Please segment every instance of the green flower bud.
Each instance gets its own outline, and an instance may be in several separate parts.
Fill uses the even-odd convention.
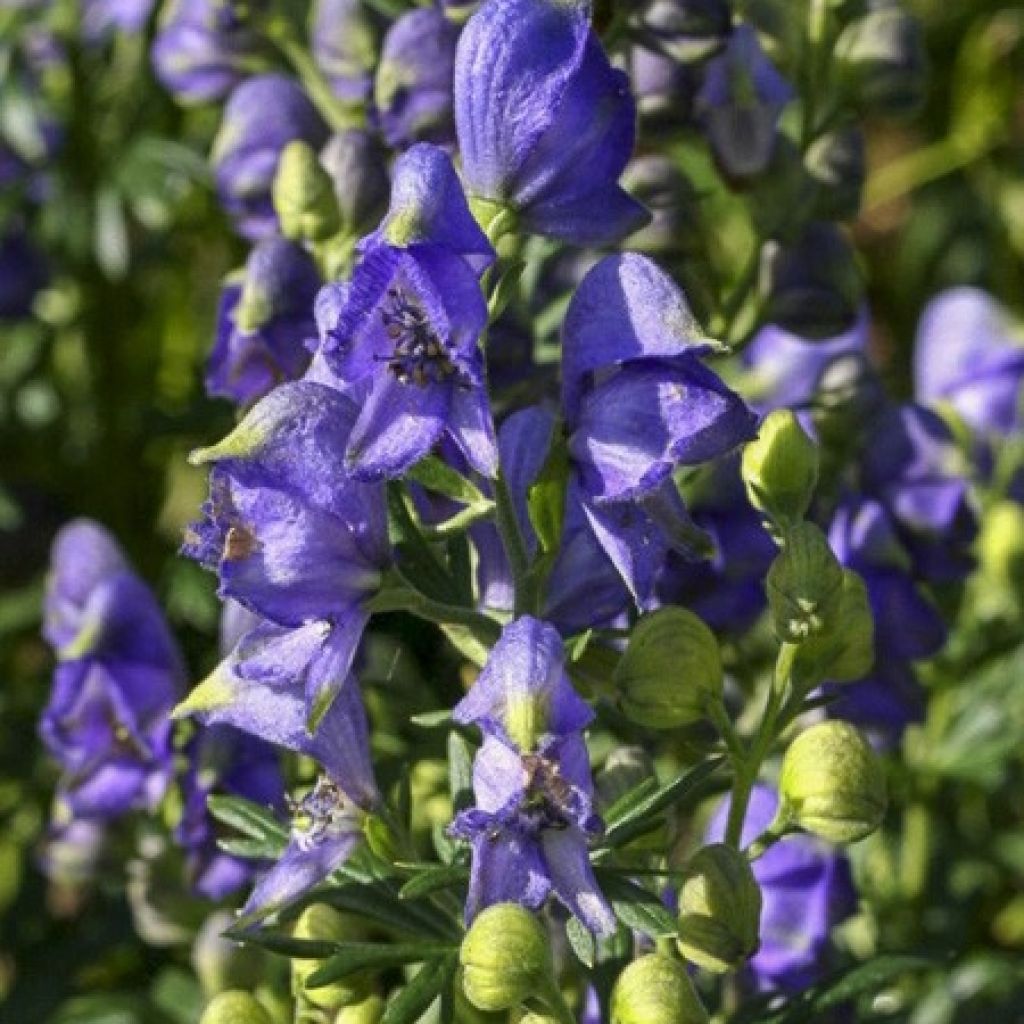
[[[617,979],[611,998],[611,1024],[705,1024],[709,1019],[707,1012],[698,998],[684,964],[666,955],[655,953],[643,956],[629,964]]]
[[[742,475],[751,504],[778,525],[798,522],[805,515],[811,501],[818,474],[818,448],[805,432],[795,414],[789,408],[772,411],[762,422],[756,438],[745,446],[742,456]]]
[[[1024,508],[1014,501],[1004,500],[993,505],[984,518],[979,544],[980,563],[985,575],[1004,588],[1014,590],[1019,593],[1024,592],[1024,521]]]
[[[334,1019],[334,1024],[378,1024],[383,1016],[386,1006],[385,1002],[379,995],[373,994],[363,1000],[340,1009]]]
[[[634,629],[626,651],[615,669],[614,678],[623,712],[632,722],[648,728],[667,729],[688,725],[704,718],[708,701],[721,693],[723,673],[717,641],[707,625],[690,611],[677,607],[666,607],[641,618]]]
[[[273,204],[284,236],[295,241],[307,240],[320,241],[333,235],[341,228],[341,220],[331,178],[320,164],[317,154],[309,144],[301,140],[294,140],[285,147],[281,154],[272,189]]]
[[[234,917],[229,911],[219,911],[210,915],[198,930],[192,951],[192,963],[203,990],[209,996],[230,989],[252,989],[266,972],[266,958],[262,951],[251,945],[244,945],[226,938],[222,934],[233,925]]]
[[[821,530],[809,522],[801,522],[785,532],[783,550],[772,563],[767,576],[767,595],[775,633],[781,642],[800,643],[810,637],[831,631],[836,625],[840,608],[844,580],[843,571]]]
[[[755,953],[758,947],[761,906],[761,893],[746,856],[731,846],[714,843],[698,851],[685,867],[678,898],[679,924],[677,946],[686,959],[710,971],[724,972],[735,968]]]
[[[292,991],[295,996],[320,1009],[334,1010],[362,999],[367,994],[368,976],[359,972],[322,987],[308,988],[305,980],[323,965],[323,959],[291,959]],[[335,941],[342,940],[361,940],[367,937],[365,929],[359,921],[343,914],[325,904],[312,904],[303,910],[293,929],[294,937],[302,939]]]
[[[874,662],[874,621],[865,585],[860,576],[852,570],[843,570],[843,581],[835,627],[827,633],[812,637],[800,644],[794,660],[793,677],[795,683],[805,689],[826,680],[833,682],[847,682],[860,679],[869,672]]]
[[[529,997],[539,995],[552,984],[551,953],[547,933],[535,916],[516,903],[500,903],[487,908],[477,916],[462,943],[459,957],[463,970],[463,990],[472,1005],[483,1011],[496,1012],[516,1007]]]
[[[246,991],[233,990],[218,994],[207,1006],[200,1020],[200,1024],[273,1024],[269,1015],[256,999]]]
[[[879,827],[886,808],[886,787],[882,766],[864,736],[848,722],[828,721],[814,726],[796,738],[789,746],[783,760],[779,784],[783,819],[832,843],[848,843],[862,839]]]

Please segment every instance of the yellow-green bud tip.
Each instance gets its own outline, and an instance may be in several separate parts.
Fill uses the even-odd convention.
[[[271,1017],[256,999],[248,993],[240,990],[234,990],[220,993],[208,1004],[200,1020],[200,1024],[273,1024]]]
[[[321,165],[315,151],[305,141],[295,140],[288,144],[281,153],[272,188],[273,203],[284,237],[294,240],[322,241],[337,233],[341,227],[341,218],[331,178]]]
[[[359,1001],[368,995],[369,976],[364,973],[357,973],[323,986],[311,987],[307,983],[310,976],[324,965],[324,960],[295,958],[290,961],[293,994],[304,1002],[323,1010],[332,1011]],[[334,941],[366,939],[367,933],[359,922],[325,904],[312,904],[304,909],[294,925],[293,936],[300,939]]]
[[[667,955],[655,953],[643,956],[628,965],[619,977],[612,992],[610,1024],[707,1024],[709,1017],[698,997],[683,964]]]
[[[796,415],[790,409],[780,409],[770,413],[761,424],[757,437],[744,448],[742,456],[742,474],[751,504],[769,518],[780,528],[800,520],[807,512],[818,477],[818,448],[803,429]]]

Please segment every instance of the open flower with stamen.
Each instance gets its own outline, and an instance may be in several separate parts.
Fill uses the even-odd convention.
[[[466,912],[467,921],[491,904],[511,901],[538,910],[552,893],[595,934],[610,935],[616,928],[615,916],[598,888],[589,862],[588,841],[601,833],[602,823],[595,809],[587,748],[581,730],[594,718],[592,710],[575,692],[564,671],[562,645],[558,633],[549,625],[527,616],[507,625],[475,685],[453,712],[456,722],[477,724],[486,736],[474,762],[473,783],[477,806],[458,814],[449,831],[472,844],[473,862]]]
[[[493,254],[472,219],[447,155],[426,143],[412,148],[396,165],[391,207],[381,227],[360,244],[362,256],[350,280],[327,285],[317,298],[316,311],[325,363],[343,387],[349,388],[363,406],[345,448],[347,462],[354,477],[369,480],[398,477],[448,435],[475,470],[489,477],[496,473],[497,455],[479,340],[487,321],[487,310],[477,273]]]

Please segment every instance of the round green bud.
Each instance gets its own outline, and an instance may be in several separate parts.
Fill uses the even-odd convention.
[[[842,568],[832,551],[825,536],[819,528],[809,522],[800,522],[785,532],[783,549],[773,562],[767,576],[767,595],[775,633],[780,641],[799,644],[806,639],[829,631],[836,626],[840,610],[844,578]]]
[[[761,893],[746,856],[735,848],[724,844],[713,844],[700,849],[686,865],[680,886],[678,902],[678,949],[687,960],[710,971],[724,972],[735,968],[755,953],[758,947],[761,906]]]
[[[705,718],[708,701],[722,694],[723,672],[717,640],[705,623],[690,611],[677,607],[667,607],[640,618],[633,632],[627,648],[615,669],[614,678],[622,711],[632,722],[648,728],[667,729],[688,725]]]
[[[709,1017],[695,990],[685,967],[681,962],[663,954],[653,953],[641,957],[627,966],[617,980],[612,993],[610,1006],[611,1024],[707,1024]]]
[[[884,815],[887,802],[884,772],[880,762],[861,732],[847,722],[827,721],[815,725],[799,736],[790,745],[783,759],[779,785],[783,819],[832,843],[848,843],[862,839],[878,828]]]
[[[307,986],[307,979],[324,964],[324,960],[295,958],[290,960],[293,995],[320,1009],[334,1010],[362,999],[366,994],[369,978],[364,974],[356,973],[324,986],[312,988]],[[345,915],[325,904],[312,904],[304,909],[293,927],[293,936],[300,939],[333,941],[366,939],[366,930],[356,919]]]
[[[223,933],[229,929],[234,921],[234,917],[229,911],[217,911],[207,918],[198,931],[192,950],[192,963],[204,993],[210,996],[229,989],[249,989],[257,984],[266,971],[266,958],[262,951],[252,945],[244,945],[224,937]]]
[[[257,1000],[247,992],[238,989],[219,993],[207,1006],[200,1020],[200,1024],[273,1024],[270,1016]]]
[[[799,521],[807,512],[818,477],[818,447],[805,432],[795,414],[789,408],[772,411],[762,422],[756,438],[744,447],[742,457],[742,475],[751,504],[779,526]]]
[[[477,916],[463,941],[459,956],[463,971],[463,990],[471,1004],[481,1010],[495,1012],[515,1008],[529,997],[538,995],[551,979],[551,953],[547,933],[535,916],[515,903],[500,903],[487,908]]]
[[[340,1009],[334,1019],[334,1024],[378,1024],[383,1016],[386,1005],[384,1000],[379,995],[373,994],[363,1000]]]
[[[337,233],[342,224],[331,178],[320,164],[317,154],[309,144],[301,140],[294,140],[285,147],[281,154],[272,188],[273,203],[283,236],[295,241],[321,241]]]
[[[865,584],[855,571],[844,569],[841,595],[835,628],[828,633],[810,638],[799,646],[793,664],[793,679],[797,686],[807,689],[823,681],[846,682],[860,679],[869,672],[874,662],[874,621]]]

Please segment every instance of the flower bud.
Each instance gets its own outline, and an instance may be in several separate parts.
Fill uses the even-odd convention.
[[[652,219],[650,223],[633,234],[624,244],[630,251],[637,251],[669,258],[686,256],[693,244],[692,233],[686,229],[693,221],[695,215],[696,191],[674,161],[660,154],[645,154],[632,160],[626,169],[621,180],[624,188],[651,211]]]
[[[310,19],[310,40],[312,56],[327,79],[335,95],[344,102],[355,105],[367,101],[372,87],[372,74],[378,52],[381,16],[369,5],[357,0],[314,0]]]
[[[551,953],[547,933],[535,916],[516,903],[500,903],[487,908],[477,916],[464,939],[460,951],[464,992],[471,1004],[481,1010],[495,1012],[514,1008],[549,984],[551,972]]]
[[[241,944],[224,937],[223,933],[231,927],[234,919],[229,911],[219,911],[210,915],[199,929],[192,950],[192,963],[204,993],[210,996],[230,989],[252,989],[265,973],[266,965],[264,953],[255,946]]]
[[[208,1004],[200,1020],[200,1024],[273,1024],[270,1016],[257,1000],[247,992],[239,990],[232,990],[218,995]]]
[[[851,247],[841,232],[831,223],[813,222],[793,241],[768,241],[763,249],[760,288],[764,310],[762,318],[806,339],[826,339],[847,331],[855,321],[861,297],[862,287]]]
[[[691,724],[704,718],[707,701],[722,691],[723,674],[717,641],[706,624],[690,611],[677,607],[666,607],[641,618],[632,634],[626,651],[616,667],[614,678],[623,712],[631,721],[648,728],[674,728]]]
[[[805,155],[805,168],[810,178],[818,187],[815,205],[815,214],[822,219],[841,219],[854,218],[859,208],[862,190],[866,176],[866,158],[863,132],[858,127],[846,127],[820,136],[809,146]]]
[[[885,392],[877,373],[863,352],[847,352],[836,357],[825,366],[816,384],[813,399],[813,423],[822,444],[828,448],[840,450],[848,449],[856,443],[861,434],[885,401]]]
[[[779,409],[770,413],[761,424],[756,438],[745,446],[742,456],[742,473],[748,497],[752,505],[779,525],[798,522],[807,512],[818,477],[818,451],[816,445],[803,429],[795,414],[790,409]]]
[[[293,993],[308,1003],[321,1009],[334,1010],[357,1001],[366,994],[367,977],[359,973],[351,975],[325,986],[313,988],[306,988],[306,979],[323,965],[323,959],[291,959],[292,987]],[[366,937],[364,929],[355,919],[345,916],[326,904],[312,904],[305,909],[296,922],[293,931],[293,936],[300,939],[323,940],[358,940]]]
[[[780,791],[783,817],[805,830],[833,843],[850,843],[864,838],[879,826],[886,810],[886,787],[882,766],[864,736],[848,722],[828,721],[811,727],[791,743],[784,756],[780,778]]]
[[[892,115],[905,115],[913,112],[923,100],[926,72],[926,62],[920,26],[916,18],[897,4],[886,4],[875,9],[847,26],[836,42],[835,53],[841,77],[860,104]]]
[[[272,186],[273,202],[282,234],[287,238],[297,241],[320,241],[334,235],[342,225],[330,177],[321,165],[313,148],[304,140],[294,140],[285,146],[281,154]]]
[[[686,866],[681,883],[678,902],[679,915],[678,948],[687,960],[710,971],[723,972],[736,968],[758,949],[761,893],[746,856],[735,848],[724,844],[713,844],[698,851]]]
[[[767,576],[767,593],[775,634],[782,643],[800,643],[808,638],[831,630],[835,627],[840,607],[843,585],[843,571],[821,530],[811,523],[801,522],[785,532],[783,549],[773,562]]]
[[[641,957],[628,965],[617,979],[610,999],[611,1024],[705,1024],[710,1019],[698,997],[685,967],[681,962],[663,954],[653,953]]]
[[[1005,587],[1024,594],[1024,508],[1015,501],[1005,500],[997,503],[990,508],[983,521],[979,544],[980,563],[985,576]]]
[[[382,1018],[386,1007],[385,1001],[378,995],[374,994],[361,1001],[341,1008],[334,1019],[333,1024],[378,1024]]]
[[[368,232],[382,219],[387,209],[391,186],[384,150],[375,137],[365,130],[351,129],[333,135],[320,154],[320,163],[332,181],[337,205],[346,235],[357,237]]]
[[[641,31],[643,36],[652,38],[660,50],[676,62],[687,63],[702,61],[719,50],[728,38],[732,27],[731,11],[726,0],[656,0],[642,12]]]
[[[851,570],[844,570],[840,601],[834,629],[823,635],[812,637],[801,643],[793,664],[793,678],[796,685],[805,689],[823,681],[848,682],[860,679],[869,672],[874,662],[874,621],[865,584],[859,575]]]

